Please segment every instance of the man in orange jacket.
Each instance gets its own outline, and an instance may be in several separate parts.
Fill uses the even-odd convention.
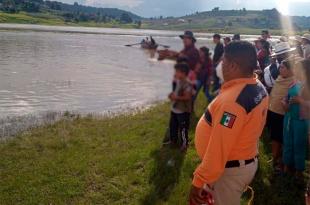
[[[206,192],[213,197],[216,205],[240,205],[240,200],[243,192],[253,179],[257,170],[258,164],[258,143],[265,124],[268,105],[268,95],[263,85],[253,77],[257,62],[256,52],[254,46],[247,42],[243,41],[238,41],[230,43],[226,48],[223,61],[223,71],[224,83],[218,96],[208,107],[205,113],[200,120],[196,129],[195,143],[198,154],[202,161],[194,173],[194,177],[190,194],[190,203],[194,205],[206,204],[205,199]]]

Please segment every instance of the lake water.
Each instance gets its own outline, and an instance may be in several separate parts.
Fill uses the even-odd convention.
[[[1,29],[0,34],[0,117],[17,116],[40,113],[48,111],[77,111],[83,113],[100,113],[110,110],[114,111],[120,108],[135,107],[159,100],[165,99],[171,88],[171,83],[173,68],[172,62],[159,62],[152,58],[149,53],[137,47],[124,47],[125,44],[140,42],[142,35],[150,34],[146,31],[135,30],[105,29],[50,27],[43,26],[44,29],[56,31],[52,32],[21,30],[15,31]],[[181,49],[181,42],[178,38],[170,37],[177,34],[157,31],[154,37],[158,42],[169,45],[174,49]],[[39,26],[28,26],[29,29],[35,30]],[[66,32],[61,32],[56,29],[65,29]],[[207,40],[200,40],[201,45]],[[90,34],[90,30],[96,31]],[[24,26],[14,26],[19,28]]]
[[[0,118],[11,116],[21,116],[31,114],[43,113],[49,111],[76,111],[82,113],[99,113],[138,106],[165,99],[171,88],[171,82],[173,70],[173,63],[168,61],[159,62],[147,52],[137,47],[124,47],[125,44],[140,42],[143,36],[152,35],[159,43],[169,45],[173,49],[179,50],[183,47],[181,41],[177,36],[182,32],[168,31],[134,30],[94,28],[66,27],[56,27],[28,25],[0,24]],[[211,35],[200,33],[198,37],[198,46],[207,45],[212,48]],[[245,38],[253,38],[252,35]]]

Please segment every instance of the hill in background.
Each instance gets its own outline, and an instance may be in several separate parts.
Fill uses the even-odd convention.
[[[282,34],[282,26],[281,22],[287,22],[290,18],[293,29],[298,32],[302,32],[306,31],[310,29],[310,17],[293,16],[291,17],[285,16],[280,13],[275,9],[258,11],[242,9],[243,10],[221,10],[217,7],[210,11],[202,12],[198,12],[194,14],[181,17],[177,18],[171,17],[164,18],[162,17],[156,18],[152,18],[148,20],[144,21],[145,27],[153,29],[168,29],[179,30],[190,29],[198,31],[204,31],[226,33],[240,33],[255,34],[259,33],[261,29],[268,29],[273,31],[278,34]]]
[[[80,5],[77,2],[72,5],[55,1],[31,0],[0,0],[0,23],[19,23],[57,25],[78,25],[83,26],[106,27],[137,28],[171,30],[183,30],[190,29],[196,31],[226,33],[259,34],[262,29],[269,29],[274,34],[280,35],[283,34],[289,34],[291,30],[302,33],[310,30],[310,17],[294,16],[284,16],[275,9],[258,11],[242,9],[240,10],[221,10],[218,6],[211,11],[199,12],[181,17],[162,17],[146,19],[130,12],[114,8],[99,8]],[[290,28],[286,27],[282,28],[282,21],[286,24],[291,21]]]
[[[72,5],[55,1],[31,0],[0,0],[0,11],[2,11],[2,15],[0,15],[0,22],[17,23],[40,23],[47,24],[49,19],[51,24],[63,22],[70,23],[82,23],[89,22],[105,24],[130,24],[134,23],[140,25],[141,25],[141,17],[130,12],[122,10],[115,8],[99,8],[87,6],[79,5],[77,2]]]

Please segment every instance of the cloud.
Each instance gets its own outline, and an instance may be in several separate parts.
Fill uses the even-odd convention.
[[[111,7],[123,7],[134,8],[140,6],[143,2],[143,0],[85,0],[85,4],[90,6],[94,6]]]

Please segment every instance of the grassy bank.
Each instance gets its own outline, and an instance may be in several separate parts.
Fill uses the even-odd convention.
[[[10,14],[2,12],[0,12],[0,23],[30,24],[42,25],[59,26],[75,26],[92,27],[115,28],[137,28],[137,24],[121,24],[115,21],[107,23],[99,23],[91,21],[75,23],[71,22],[67,22],[59,16],[53,15],[50,13],[40,13],[34,14],[22,12],[14,14]],[[147,23],[143,23],[141,28],[144,29],[169,30],[182,30],[191,29],[196,32],[217,33],[229,34],[236,33],[240,33],[248,35],[258,35],[261,33],[261,29],[241,28],[237,28],[233,27],[229,28],[211,28],[207,29],[208,25],[199,25],[201,24],[187,26],[181,25],[172,25],[163,27],[162,25],[151,24]],[[274,35],[282,35],[282,30],[269,30]]]
[[[81,117],[66,118],[56,124],[34,129],[28,132],[23,133],[13,139],[0,143],[0,204],[97,204],[163,204],[180,205],[185,204],[191,183],[191,176],[196,166],[199,162],[192,141],[190,148],[186,154],[182,154],[176,149],[170,149],[161,145],[167,126],[169,115],[169,105],[165,103],[135,115],[120,116],[111,118],[97,119],[90,117],[79,118]],[[255,181],[252,185],[255,191],[255,205],[296,205],[303,204],[303,191],[294,186],[292,179],[283,177],[272,179],[270,163],[266,162],[270,159],[270,147],[266,135],[261,144],[261,160],[260,169]],[[196,115],[200,116],[206,106],[204,98],[200,96],[197,105]],[[194,132],[194,126],[199,117],[194,117],[190,134],[192,140]],[[245,194],[243,204],[248,201],[249,194]]]
[[[5,23],[26,24],[36,24],[40,25],[69,26],[74,26],[95,27],[116,28],[136,28],[137,24],[122,24],[118,22],[114,21],[107,23],[98,23],[93,21],[83,22],[73,23],[75,22],[67,22],[62,18],[59,16],[54,15],[50,13],[32,13],[34,14],[22,12],[12,14],[1,12],[0,13],[0,23]]]

